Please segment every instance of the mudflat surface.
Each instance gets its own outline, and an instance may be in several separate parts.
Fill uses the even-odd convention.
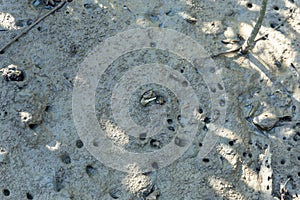
[[[53,14],[44,19],[0,54],[0,199],[149,199],[300,199],[300,58],[299,54],[300,32],[300,2],[296,0],[273,0],[268,2],[265,19],[257,37],[266,36],[257,42],[253,50],[245,55],[235,53],[211,57],[213,55],[240,47],[249,36],[259,15],[261,1],[215,1],[211,0],[195,1],[161,0],[147,1],[133,0],[125,1],[75,0],[67,3]],[[59,5],[61,1],[23,0],[0,1],[0,49],[36,20]]]

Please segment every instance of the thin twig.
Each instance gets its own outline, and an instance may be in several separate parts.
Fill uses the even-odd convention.
[[[241,50],[242,46],[240,46],[232,50],[230,50],[223,52],[217,54],[211,55],[212,58],[228,54],[233,53],[239,52]],[[278,29],[293,16],[295,10],[293,9],[290,15],[281,23],[272,29],[276,30],[280,30]],[[263,35],[258,38],[254,40],[254,44],[259,41],[267,37],[270,33],[268,32],[269,33],[264,33]]]
[[[239,51],[240,51],[240,50],[242,46],[239,47],[235,49],[231,50],[230,50],[216,54],[210,56],[213,58],[216,57],[223,55],[230,54],[231,53],[235,53]]]
[[[263,0],[261,9],[260,10],[260,15],[255,25],[255,26],[252,31],[250,36],[244,43],[244,44],[239,47],[235,49],[224,52],[218,54],[212,55],[212,57],[216,57],[218,56],[227,54],[232,53],[239,52],[241,49],[241,53],[245,54],[254,47],[256,41],[255,39],[261,27],[263,20],[265,16],[266,11],[267,3],[268,0]]]
[[[47,17],[65,5],[66,1],[67,0],[65,0],[63,1],[56,6],[56,7],[49,11],[38,19],[33,23],[29,26],[24,29],[24,30],[20,32],[20,34],[15,37],[9,42],[0,49],[0,53],[3,53],[6,48],[7,48],[16,41],[30,30],[39,23]]]
[[[261,27],[263,21],[265,17],[266,9],[268,0],[263,0],[262,5],[260,11],[260,15],[255,25],[255,26],[252,31],[250,37],[246,40],[242,46],[241,52],[244,54],[248,53],[249,50],[253,49],[254,45],[255,39]]]
[[[216,54],[215,54],[211,56],[212,58],[217,57],[223,55],[229,54],[231,53],[235,53],[241,50],[242,46],[240,46],[232,50],[230,50]],[[276,30],[280,30],[278,29],[293,16],[295,10],[294,8],[291,12],[291,14],[281,23],[272,29]],[[264,33],[263,35],[258,38],[254,40],[254,44],[259,41],[267,37],[270,33],[268,32],[269,33]]]

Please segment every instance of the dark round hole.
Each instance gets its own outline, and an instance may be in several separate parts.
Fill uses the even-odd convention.
[[[177,118],[177,119],[180,123],[181,119],[181,115],[178,115]]]
[[[243,154],[243,157],[246,157],[247,153],[245,152],[243,152],[242,156]]]
[[[174,123],[173,122],[173,120],[171,119],[167,119],[167,123],[170,124]]]
[[[208,124],[209,123],[211,122],[211,118],[207,117],[204,118],[204,123]]]
[[[39,126],[36,124],[29,124],[29,128],[33,130],[34,130]]]
[[[203,109],[200,107],[199,107],[198,111],[201,115],[203,113]]]
[[[210,160],[207,158],[203,158],[202,161],[206,163],[208,163]]]
[[[86,172],[89,176],[93,176],[95,174],[96,170],[93,166],[89,165],[87,165],[86,168]]]
[[[279,10],[279,7],[278,6],[274,6],[273,9],[277,11]]]
[[[3,195],[5,196],[9,196],[10,195],[10,191],[7,189],[3,189]]]
[[[70,164],[71,163],[71,159],[69,155],[68,154],[64,154],[60,156],[62,162],[66,164]]]
[[[250,153],[248,154],[249,158],[252,158],[252,154]]]
[[[37,27],[37,30],[40,31],[41,31],[41,27]]]
[[[83,142],[81,140],[77,140],[76,143],[76,147],[78,148],[82,148],[83,146]]]
[[[300,177],[300,172],[298,172],[298,176]]]
[[[32,200],[33,198],[33,197],[30,193],[26,193],[26,195],[27,199],[28,199]]]
[[[234,141],[230,141],[228,142],[230,146],[233,146],[234,145]]]
[[[198,147],[202,147],[202,143],[200,141],[198,145],[200,146]]]
[[[161,144],[161,142],[155,139],[151,139],[150,142],[150,146],[156,148],[160,148]]]
[[[45,109],[46,113],[47,112],[50,110],[50,106],[46,106]]]
[[[297,158],[300,162],[300,156],[299,156]]]
[[[0,50],[0,54],[4,54],[4,50],[2,50],[1,52]]]
[[[285,164],[285,160],[284,159],[279,162],[283,165]]]
[[[249,8],[252,8],[253,6],[253,4],[249,2],[245,5]]]
[[[272,28],[276,28],[277,26],[277,24],[273,23],[271,23],[270,26]]]

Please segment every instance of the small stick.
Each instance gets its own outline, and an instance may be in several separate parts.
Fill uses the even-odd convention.
[[[235,53],[239,51],[241,50],[239,49],[243,48],[241,46],[235,49],[231,50],[230,50],[216,54],[210,56],[213,58],[216,57],[223,55],[225,55],[231,53]]]
[[[53,9],[49,11],[41,17],[38,19],[33,23],[22,31],[21,30],[20,34],[15,37],[9,42],[0,49],[0,54],[3,53],[6,48],[7,48],[16,41],[30,30],[39,23],[47,17],[65,5],[66,1],[67,0],[65,0],[63,1],[54,8]]]
[[[221,53],[213,55],[212,56],[212,57],[216,57],[222,55],[228,54],[229,53],[233,53],[237,52],[241,50],[242,55],[243,54],[247,54],[249,50],[253,49],[254,46],[256,41],[255,39],[261,27],[263,20],[265,16],[267,4],[268,0],[263,0],[261,9],[260,10],[260,15],[257,22],[256,22],[255,26],[252,31],[250,37],[245,41],[243,45],[235,49],[231,50]],[[261,39],[264,37],[260,38]]]
[[[260,15],[257,22],[256,22],[255,26],[252,31],[250,36],[245,42],[242,46],[242,47],[241,51],[243,55],[244,54],[248,53],[249,50],[253,49],[255,41],[255,39],[261,27],[263,20],[265,16],[267,4],[268,0],[263,0],[261,9],[260,10]]]
[[[231,53],[235,53],[241,50],[242,46],[237,47],[236,49],[230,50],[216,54],[210,56],[213,58],[216,57],[223,55],[225,55]],[[272,29],[277,30],[281,27],[281,26],[291,18],[294,12],[294,8],[291,13],[282,23],[278,25],[274,28]],[[268,36],[269,34],[270,33],[266,33],[264,34],[258,38],[254,40],[254,44],[256,44],[256,42],[261,40]]]

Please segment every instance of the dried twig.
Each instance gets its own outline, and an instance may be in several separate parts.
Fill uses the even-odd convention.
[[[253,48],[255,44],[255,39],[261,27],[263,20],[265,16],[267,4],[268,0],[263,0],[262,5],[260,11],[260,15],[257,22],[256,22],[255,26],[252,31],[250,36],[245,42],[242,46],[241,48],[241,52],[244,54],[248,53],[249,50],[253,49]]]
[[[211,55],[212,58],[228,54],[232,53],[236,53],[240,51],[242,47],[243,46],[240,46],[232,50],[230,50],[223,52],[217,54]],[[278,29],[293,16],[295,10],[294,8],[291,12],[291,14],[281,23],[272,29],[276,30],[280,30]],[[264,33],[263,35],[258,38],[254,40],[254,44],[256,44],[256,42],[264,39],[267,37],[268,37],[269,33]]]
[[[228,54],[233,53],[239,52],[241,48],[241,46],[237,48],[236,49],[230,50],[223,52],[217,54],[211,55],[212,58],[217,57],[219,56]]]
[[[222,55],[228,54],[231,53],[235,53],[241,51],[241,53],[245,54],[248,53],[249,50],[253,49],[254,46],[256,41],[255,39],[261,27],[263,20],[265,16],[266,11],[267,3],[268,0],[263,0],[261,9],[260,10],[260,15],[257,22],[256,22],[255,26],[252,31],[250,37],[245,41],[243,45],[235,49],[224,52],[214,55],[212,55],[212,57],[216,57]]]
[[[56,7],[49,11],[38,19],[33,23],[29,26],[24,29],[24,30],[20,32],[20,34],[15,37],[9,42],[0,49],[0,54],[3,53],[6,48],[7,48],[16,41],[30,30],[39,23],[47,17],[65,5],[66,1],[67,0],[63,0],[63,1],[56,6]]]

